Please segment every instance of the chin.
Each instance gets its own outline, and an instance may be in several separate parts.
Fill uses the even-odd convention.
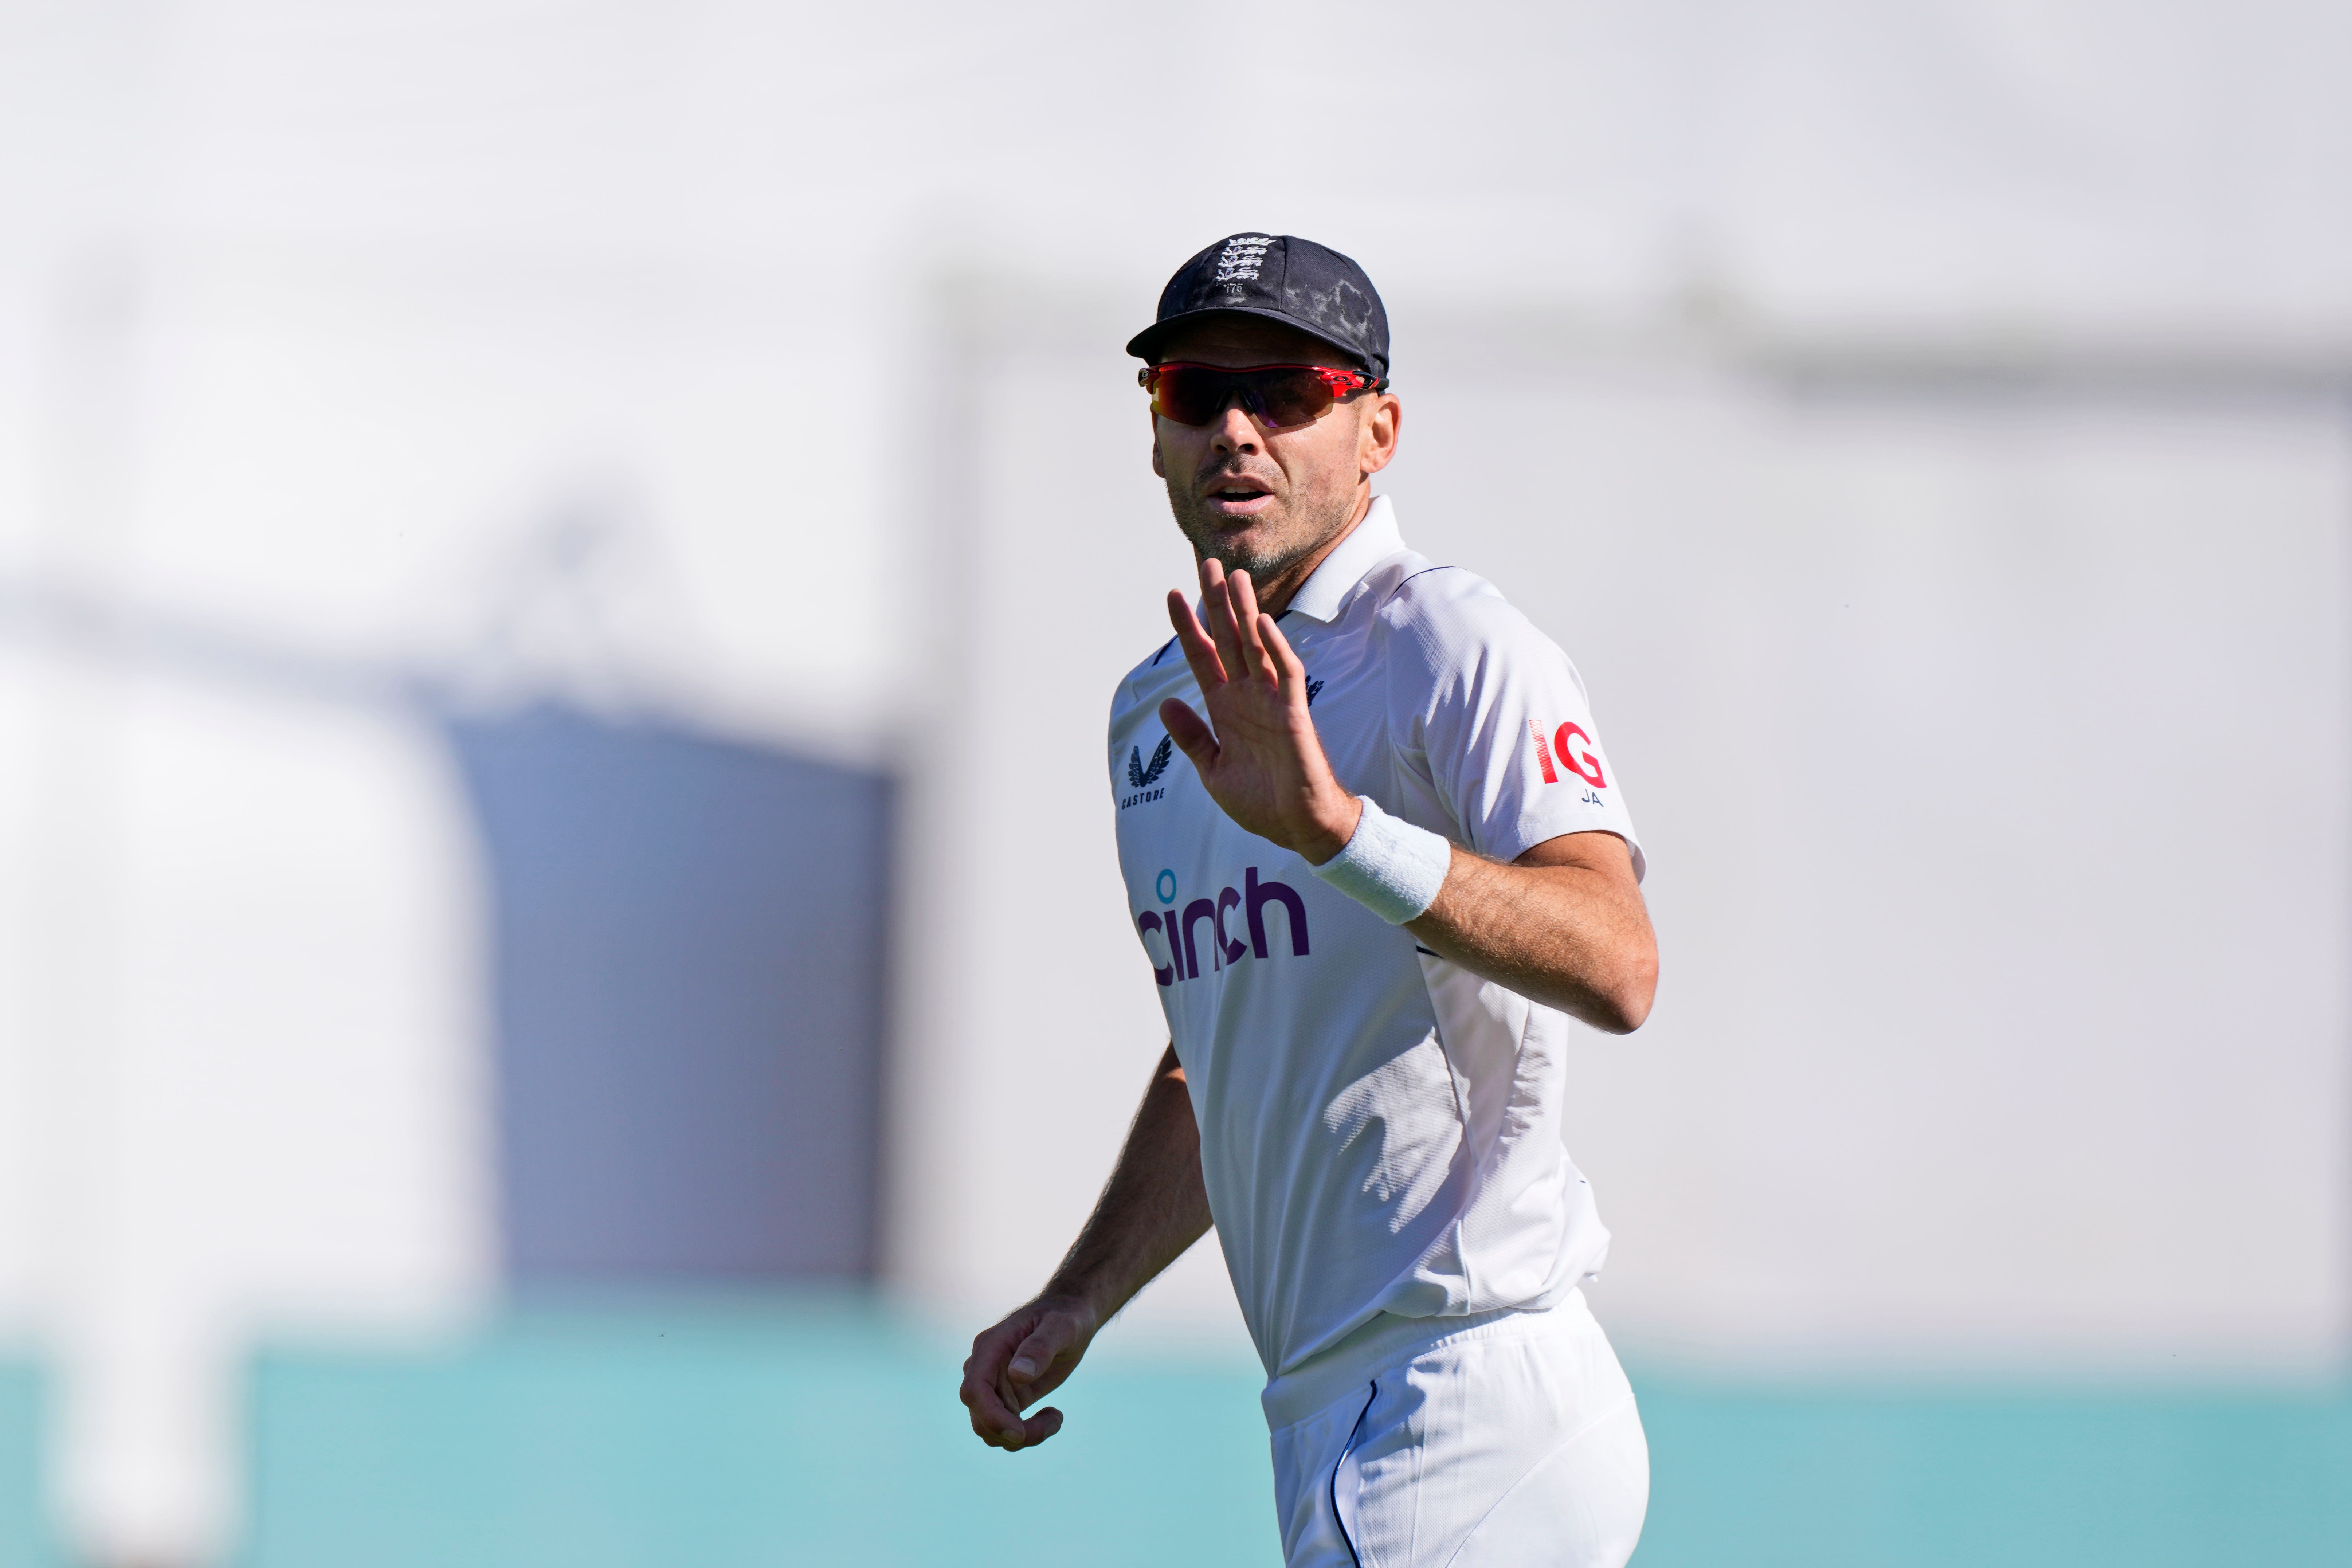
[[[1192,541],[1199,553],[1226,561],[1229,567],[1237,564],[1244,566],[1272,552],[1269,548],[1274,542],[1269,531],[1255,525],[1237,527],[1221,526],[1214,521],[1192,531]]]
[[[1223,562],[1228,573],[1241,571],[1248,573],[1255,581],[1262,582],[1278,574],[1307,552],[1297,548],[1284,548],[1275,541],[1236,541],[1222,542],[1208,552]]]

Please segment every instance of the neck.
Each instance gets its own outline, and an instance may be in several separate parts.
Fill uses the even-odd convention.
[[[1357,497],[1343,524],[1312,551],[1264,582],[1253,581],[1252,587],[1262,613],[1277,616],[1286,609],[1297,592],[1330,554],[1353,532],[1369,510],[1371,498],[1368,478],[1360,484]]]

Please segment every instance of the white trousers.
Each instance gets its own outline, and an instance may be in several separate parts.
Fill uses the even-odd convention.
[[[1267,1389],[1276,1496],[1287,1568],[1622,1568],[1633,1550],[1645,1516],[1649,1481],[1646,1443],[1629,1383],[1580,1293],[1549,1311],[1489,1315],[1449,1334],[1430,1321],[1404,1334],[1394,1319],[1359,1343],[1345,1343]]]

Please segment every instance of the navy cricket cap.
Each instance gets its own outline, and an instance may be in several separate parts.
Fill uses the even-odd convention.
[[[1364,270],[1349,258],[1314,242],[1293,237],[1244,232],[1217,242],[1193,257],[1171,277],[1160,298],[1155,323],[1129,341],[1126,352],[1149,362],[1155,359],[1160,345],[1179,324],[1205,316],[1234,313],[1260,316],[1284,322],[1355,357],[1376,380],[1386,380],[1389,365],[1389,330],[1383,304]]]

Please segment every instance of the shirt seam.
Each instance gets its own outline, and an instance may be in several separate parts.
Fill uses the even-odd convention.
[[[1457,565],[1449,563],[1433,565],[1413,573],[1399,582],[1388,595],[1392,600],[1408,584],[1421,576],[1438,572],[1462,569]]]
[[[1449,563],[1426,566],[1403,577],[1380,596],[1371,612],[1375,616],[1401,595],[1404,587],[1418,577],[1438,572],[1462,569],[1457,565]],[[1329,624],[1337,626],[1348,612],[1349,605],[1344,602]],[[1364,577],[1368,578],[1391,557],[1386,557],[1367,569]],[[1351,595],[1363,586],[1364,579],[1360,578],[1349,590]],[[1398,554],[1414,554],[1408,547],[1393,553]]]
[[[1433,772],[1428,766],[1425,747],[1421,751],[1422,765],[1416,771],[1409,760],[1412,753],[1398,728],[1398,696],[1394,684],[1400,674],[1397,661],[1390,658],[1387,646],[1394,631],[1379,619],[1379,612],[1396,598],[1406,582],[1430,572],[1454,568],[1432,567],[1402,580],[1372,610],[1371,635],[1382,671],[1382,728],[1391,775],[1388,782],[1398,806],[1404,803],[1403,776],[1410,773],[1426,783],[1448,822],[1444,837],[1470,848],[1466,834],[1456,837],[1461,828],[1460,814],[1439,788]]]
[[[1462,1079],[1468,1075],[1459,1072],[1445,1041],[1444,1021],[1435,994],[1431,990],[1428,967],[1417,960],[1433,1023],[1432,1032],[1447,1067],[1449,1084],[1461,1131],[1461,1147],[1469,1159],[1473,1188],[1476,1187],[1477,1162],[1472,1129],[1463,1096]],[[1455,1259],[1462,1277],[1465,1305],[1478,1299],[1463,1225],[1470,1205],[1466,1200],[1450,1226]]]

